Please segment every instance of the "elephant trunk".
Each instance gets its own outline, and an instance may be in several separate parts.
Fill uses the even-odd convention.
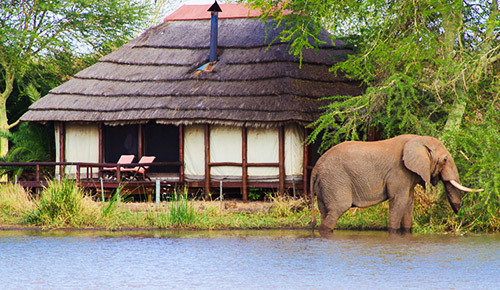
[[[470,192],[473,191],[482,191],[482,189],[478,190],[471,189],[464,186],[460,184],[460,180],[456,166],[452,158],[449,158],[447,161],[446,166],[444,166],[441,172],[441,180],[444,182],[448,200],[451,206],[455,213],[458,213],[461,207],[462,191]]]
[[[456,187],[449,181],[444,181],[445,188],[447,193],[447,197],[450,204],[455,214],[460,210],[461,206],[461,200],[462,196],[461,191]]]

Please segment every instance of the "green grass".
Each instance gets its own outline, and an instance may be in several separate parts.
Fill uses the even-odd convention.
[[[193,201],[187,199],[187,189],[176,191],[171,202],[163,202],[158,206],[154,204],[132,204],[119,199],[117,194],[106,202],[95,201],[73,182],[67,181],[58,182],[54,181],[41,191],[39,196],[30,194],[20,187],[9,185],[0,185],[0,225],[23,226],[35,226],[43,228],[62,228],[135,229],[256,229],[279,228],[310,228],[311,212],[305,201],[301,199],[296,200],[288,196],[270,195],[270,201],[264,207],[254,210],[235,210],[227,207],[228,202]],[[473,215],[477,210],[471,206],[463,206],[458,215],[454,214],[448,204],[445,196],[439,188],[426,192],[421,188],[416,191],[413,226],[414,232],[493,232],[499,230],[500,221],[494,210],[489,215]],[[351,209],[340,218],[337,224],[337,229],[376,230],[387,230],[388,203],[384,202],[376,206],[363,209]],[[315,213],[317,222],[321,221],[316,207]],[[141,209],[133,209],[136,205],[141,205]]]
[[[183,193],[178,193],[176,189],[173,200],[170,203],[169,210],[167,214],[166,214],[168,225],[181,228],[185,227],[189,227],[195,223],[198,216],[191,202],[187,201],[187,188],[185,188]]]
[[[33,201],[33,207],[24,213],[24,222],[27,224],[48,227],[66,227],[64,226],[74,227],[89,226],[93,224],[98,216],[98,208],[88,195],[73,182],[65,180],[61,182],[53,181],[49,182],[48,187],[44,188],[41,193],[40,198]]]

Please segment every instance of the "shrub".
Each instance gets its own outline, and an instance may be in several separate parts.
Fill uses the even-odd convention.
[[[85,192],[81,189],[72,181],[64,180],[60,182],[54,181],[49,182],[48,187],[44,188],[42,192],[39,200],[35,201],[35,207],[30,211],[26,213],[25,219],[27,223],[43,226],[55,227],[70,226],[76,227],[88,224],[92,224],[95,220],[99,218],[97,205],[87,196]]]

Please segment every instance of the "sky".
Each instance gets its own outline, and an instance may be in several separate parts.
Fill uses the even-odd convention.
[[[213,4],[215,0],[164,0],[164,6],[163,13],[165,17],[166,16],[174,11],[183,5],[192,5],[209,4]],[[218,0],[216,1],[220,4],[235,2],[234,0],[233,1],[227,0]]]
[[[185,1],[180,1],[184,4],[190,4],[188,5],[195,4],[211,4],[215,1],[213,0],[187,0]],[[218,1],[218,3],[224,3],[224,1]]]

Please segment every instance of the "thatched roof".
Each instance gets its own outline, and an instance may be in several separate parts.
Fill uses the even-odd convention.
[[[44,97],[32,105],[27,113],[22,117],[21,121],[39,121],[104,122],[108,124],[143,123],[154,120],[159,123],[172,124],[206,123],[257,126],[272,126],[294,122],[306,125],[318,117],[322,103],[319,98],[335,95],[359,95],[360,89],[357,83],[350,82],[329,72],[330,66],[343,58],[349,52],[339,40],[333,46],[325,33],[323,37],[327,42],[316,52],[312,50],[304,52],[303,63],[300,70],[298,59],[288,54],[286,43],[276,42],[268,46],[279,31],[270,31],[266,39],[266,27],[258,19],[239,19],[219,19],[218,61],[212,71],[196,73],[197,68],[208,62],[210,37],[210,20],[168,21],[150,29],[118,50],[100,59],[98,63],[76,74],[71,80],[52,90]]]

